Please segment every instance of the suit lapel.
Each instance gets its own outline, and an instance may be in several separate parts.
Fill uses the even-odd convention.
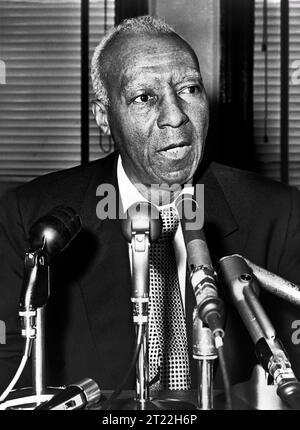
[[[217,170],[217,166],[213,162],[212,167],[207,169],[202,178],[202,182],[204,185],[205,216],[204,229],[207,241],[214,265],[216,265],[220,258],[230,253],[242,252],[246,243],[247,232],[239,226],[232,212],[231,208],[220,184],[215,173]]]

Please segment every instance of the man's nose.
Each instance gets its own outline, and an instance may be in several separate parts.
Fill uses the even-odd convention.
[[[164,98],[161,102],[159,109],[160,109],[158,118],[157,123],[159,128],[163,128],[168,126],[174,128],[178,128],[189,120],[188,116],[185,113],[180,104],[180,102],[176,96],[177,95],[173,95]]]

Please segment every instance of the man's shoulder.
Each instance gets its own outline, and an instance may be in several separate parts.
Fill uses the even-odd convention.
[[[294,205],[300,206],[300,192],[295,188],[262,176],[260,174],[227,166],[215,162],[210,165],[210,170],[219,189],[230,207],[232,212],[237,216],[242,216],[244,220],[249,218],[251,222],[256,219],[264,219],[264,218],[276,220],[280,214],[287,216]]]
[[[226,192],[234,192],[238,194],[243,194],[247,193],[252,195],[263,196],[267,195],[272,196],[275,194],[278,198],[285,195],[290,194],[291,187],[273,179],[267,178],[256,172],[244,170],[238,168],[225,165],[213,161],[210,166],[211,170],[222,189]]]
[[[52,194],[56,196],[63,195],[67,192],[71,194],[79,194],[84,191],[91,180],[96,176],[99,181],[104,180],[107,176],[112,175],[113,166],[116,155],[114,153],[104,158],[93,161],[83,165],[79,165],[71,168],[58,171],[41,176],[29,182],[18,187],[18,193],[21,195],[30,195],[31,197],[45,195],[50,195]]]
[[[13,191],[21,211],[25,218],[31,218],[37,215],[50,210],[55,206],[61,205],[70,206],[79,211],[91,184],[95,184],[95,187],[101,183],[112,179],[116,157],[115,152],[104,158],[93,161],[86,164],[44,175],[20,186]]]

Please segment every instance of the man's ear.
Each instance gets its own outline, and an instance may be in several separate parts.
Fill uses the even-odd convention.
[[[105,105],[101,102],[98,100],[93,100],[92,103],[92,111],[94,115],[96,122],[98,126],[105,135],[110,134],[110,129],[108,121],[107,109]]]

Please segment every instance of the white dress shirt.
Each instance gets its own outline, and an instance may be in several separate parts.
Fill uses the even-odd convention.
[[[117,169],[117,177],[120,195],[124,211],[125,213],[131,205],[142,201],[147,202],[147,199],[143,197],[130,180],[124,170],[121,158],[119,155]],[[185,295],[186,273],[186,250],[181,225],[180,222],[174,238],[174,248],[177,265],[179,283],[180,287],[183,305],[185,310]],[[195,188],[191,185],[186,185],[183,189],[181,193],[193,194]],[[171,204],[157,207],[160,209],[175,205],[171,203]],[[130,260],[131,262],[131,252],[129,252]]]

